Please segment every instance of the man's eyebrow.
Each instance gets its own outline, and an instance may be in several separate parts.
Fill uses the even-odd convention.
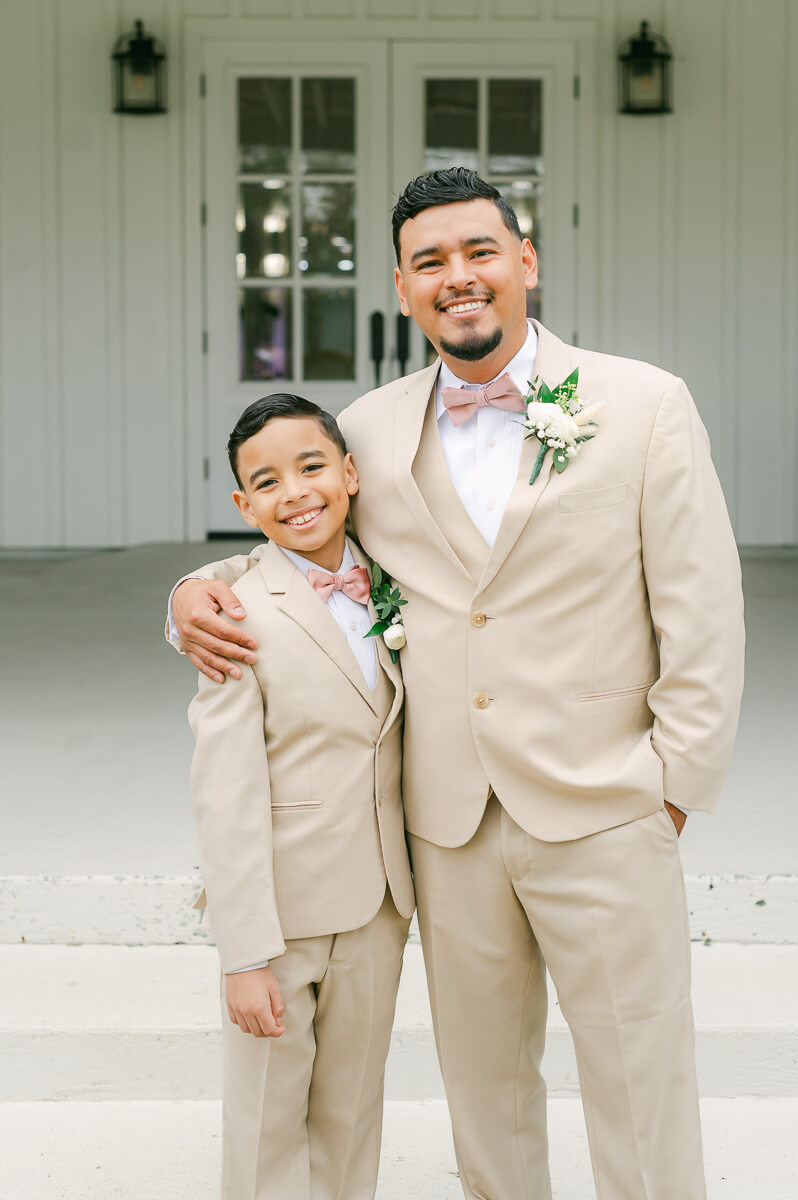
[[[267,475],[275,472],[274,466],[260,466],[250,475],[249,480],[250,487],[261,476]],[[311,458],[325,457],[325,453],[323,449],[316,449],[301,452],[297,456],[296,461],[304,461]]]
[[[460,242],[460,249],[466,249],[481,244],[487,244],[495,246],[500,246],[500,242],[494,237],[488,234],[472,236]],[[410,259],[410,266],[414,265],[420,259],[441,253],[441,246],[435,245],[418,250],[414,252]]]

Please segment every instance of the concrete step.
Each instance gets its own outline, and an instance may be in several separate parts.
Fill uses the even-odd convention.
[[[201,929],[192,904],[201,887],[198,875],[0,875],[0,943],[154,945],[209,944],[210,938]],[[798,944],[798,875],[687,875],[686,882],[692,940],[749,943]]]
[[[214,1102],[111,1102],[103,1103],[0,1103],[0,1144],[14,1151],[3,1153],[2,1200],[192,1200],[217,1200],[220,1153],[220,1106]],[[702,1100],[701,1109],[709,1200],[795,1200],[798,1171],[798,1099]],[[386,1103],[382,1158],[377,1200],[462,1200],[444,1101]],[[560,1098],[549,1103],[550,1158],[554,1200],[587,1200],[595,1195],[589,1164],[580,1102]]]
[[[0,1060],[3,1064],[3,1097],[15,1101],[70,1100],[214,1100],[220,1096],[220,1021],[218,995],[218,962],[215,949],[203,947],[24,946],[0,946]],[[798,1096],[798,947],[714,945],[693,945],[693,993],[697,1027],[697,1054],[702,1095],[716,1097],[755,1096]],[[404,1102],[444,1096],[437,1065],[420,946],[408,944],[386,1079],[386,1098]],[[579,1095],[572,1040],[552,990],[544,1072],[553,1096]]]

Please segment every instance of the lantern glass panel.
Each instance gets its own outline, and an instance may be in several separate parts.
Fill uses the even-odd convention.
[[[660,111],[664,106],[664,63],[660,60],[652,60],[648,63],[639,65],[633,64],[628,74],[627,102],[632,109],[639,111],[651,110]]]

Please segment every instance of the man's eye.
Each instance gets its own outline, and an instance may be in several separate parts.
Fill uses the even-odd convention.
[[[420,263],[417,269],[422,270],[439,267],[441,265],[439,260],[428,260]]]
[[[482,249],[475,251],[473,257],[479,257],[489,255],[493,255],[494,251],[487,249]]]

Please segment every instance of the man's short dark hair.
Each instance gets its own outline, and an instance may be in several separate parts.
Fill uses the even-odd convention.
[[[392,234],[397,264],[400,264],[400,247],[399,234],[404,223],[428,208],[478,199],[487,199],[493,201],[500,213],[505,226],[519,241],[523,239],[515,211],[497,189],[485,181],[475,172],[464,167],[453,167],[435,171],[427,175],[419,176],[409,182],[395,203],[392,214]]]
[[[278,418],[309,418],[315,420],[329,440],[335,444],[343,457],[347,452],[345,441],[334,417],[319,406],[297,395],[286,393],[277,393],[257,399],[244,410],[230,435],[227,448],[230,465],[239,487],[244,487],[238,472],[238,452],[241,445],[255,435],[269,422]]]

